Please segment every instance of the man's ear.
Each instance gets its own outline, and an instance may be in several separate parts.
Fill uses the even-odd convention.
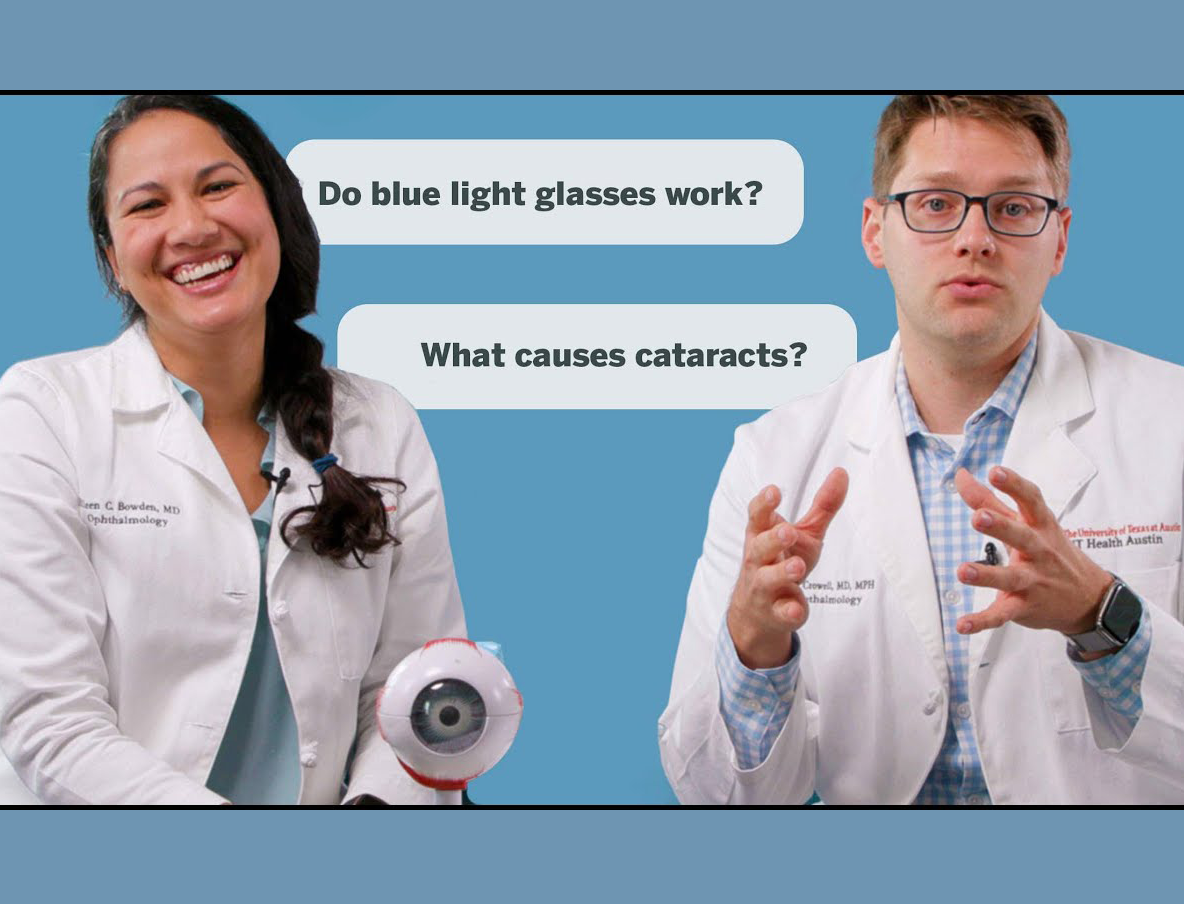
[[[883,226],[883,219],[884,205],[874,198],[869,197],[864,200],[863,207],[861,237],[866,256],[873,266],[881,269],[885,267],[881,242]]]
[[[1060,223],[1060,233],[1052,271],[1052,275],[1057,275],[1062,271],[1065,257],[1067,252],[1067,236],[1072,217],[1072,210],[1067,207],[1057,211],[1055,215]]]

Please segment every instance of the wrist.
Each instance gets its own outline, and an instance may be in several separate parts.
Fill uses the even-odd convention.
[[[788,663],[793,651],[793,632],[771,631],[747,625],[741,617],[737,616],[734,609],[729,609],[726,621],[726,626],[740,662],[748,669],[755,670],[778,668]]]
[[[1095,565],[1091,569],[1087,581],[1085,598],[1091,602],[1088,608],[1077,621],[1062,630],[1065,635],[1075,635],[1091,631],[1096,628],[1102,605],[1116,579],[1112,574]]]

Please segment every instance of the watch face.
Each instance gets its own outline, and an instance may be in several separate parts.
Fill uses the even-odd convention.
[[[1134,634],[1137,629],[1142,612],[1142,604],[1138,597],[1124,584],[1119,584],[1116,592],[1106,609],[1101,625],[1120,642],[1126,643]]]

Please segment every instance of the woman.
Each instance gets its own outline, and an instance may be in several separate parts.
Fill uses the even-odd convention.
[[[18,364],[0,382],[0,708],[0,745],[25,784],[46,803],[152,804],[402,802],[422,800],[376,729],[375,699],[389,671],[410,651],[432,637],[464,634],[436,466],[414,410],[389,387],[322,367],[322,344],[295,323],[315,309],[319,244],[294,174],[257,125],[237,108],[211,96],[145,95],[122,99],[100,129],[91,153],[89,211],[100,270],[125,307],[129,328],[110,346]]]

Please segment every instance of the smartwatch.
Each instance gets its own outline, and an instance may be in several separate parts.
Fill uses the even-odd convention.
[[[1094,629],[1084,633],[1066,636],[1073,648],[1080,653],[1094,653],[1114,650],[1126,644],[1136,634],[1142,614],[1142,602],[1117,576],[1107,592],[1101,604]]]

